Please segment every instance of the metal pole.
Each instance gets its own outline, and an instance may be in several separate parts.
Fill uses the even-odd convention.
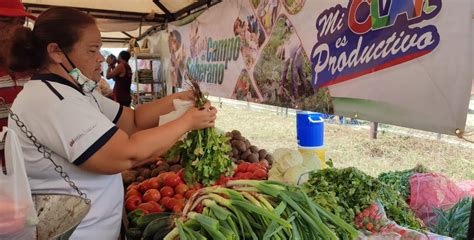
[[[373,122],[371,123],[370,134],[370,138],[373,139],[377,139],[377,132],[378,126],[378,122]]]

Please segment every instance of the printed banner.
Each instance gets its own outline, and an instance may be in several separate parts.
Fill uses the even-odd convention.
[[[169,26],[169,45],[171,56],[171,78],[174,87],[183,88],[190,78],[199,81],[202,89],[211,95],[280,106],[334,114],[448,134],[455,134],[456,130],[464,130],[471,87],[471,10],[469,0],[448,1],[438,0],[275,0],[225,0],[204,13],[191,23],[184,26]]]

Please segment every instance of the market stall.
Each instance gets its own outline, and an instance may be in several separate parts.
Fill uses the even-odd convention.
[[[136,240],[230,239],[464,239],[474,220],[472,216],[474,189],[473,181],[457,183],[422,166],[416,166],[405,171],[385,172],[374,178],[354,167],[337,169],[325,155],[324,134],[324,114],[338,114],[353,118],[384,122],[464,137],[467,92],[472,81],[466,77],[471,59],[461,54],[470,43],[462,30],[470,26],[462,23],[467,13],[452,14],[468,5],[466,0],[448,4],[440,1],[418,1],[390,6],[378,6],[379,1],[343,1],[318,3],[314,1],[240,1],[164,1],[142,1],[124,12],[129,3],[97,2],[93,4],[50,1],[25,1],[25,5],[33,14],[40,14],[47,6],[58,5],[74,6],[97,17],[104,42],[122,44],[134,38],[139,46],[130,46],[137,56],[146,38],[147,51],[163,58],[168,84],[176,91],[190,88],[195,95],[195,102],[174,102],[175,111],[160,118],[160,125],[177,118],[192,106],[203,109],[209,95],[303,110],[317,111],[322,113],[299,111],[297,115],[298,149],[277,149],[271,152],[252,144],[252,139],[242,135],[239,130],[210,128],[188,132],[168,152],[151,163],[122,172],[124,191],[123,239]],[[214,5],[218,4],[189,24],[167,24]],[[450,13],[460,28],[448,29]],[[446,64],[445,69],[432,74],[427,69],[441,68],[441,63]],[[366,23],[362,22],[359,14],[365,13]],[[102,4],[114,6],[105,11]],[[416,78],[421,79],[418,83],[410,84]]]

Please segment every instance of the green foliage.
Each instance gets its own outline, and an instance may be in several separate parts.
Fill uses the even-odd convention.
[[[314,201],[340,217],[347,222],[354,224],[354,220],[357,215],[376,201],[380,200],[385,209],[388,218],[400,225],[411,229],[420,230],[422,227],[419,221],[404,200],[397,192],[376,179],[355,168],[350,168],[340,169],[330,168],[311,173],[309,181],[304,186],[307,193]]]
[[[449,236],[454,238],[457,240],[463,240],[467,239],[467,233],[468,229],[472,202],[471,198],[465,198],[458,202],[455,206],[448,210],[439,209],[435,209],[434,211],[436,215],[436,223],[430,230],[435,233],[445,236]]]
[[[402,171],[391,171],[382,173],[378,176],[378,180],[390,186],[395,190],[399,192],[404,199],[408,199],[410,195],[410,185],[409,180],[411,176],[417,173],[426,173],[430,171],[421,165],[417,165],[415,168]]]

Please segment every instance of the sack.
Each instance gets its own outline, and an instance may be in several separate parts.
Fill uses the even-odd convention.
[[[0,133],[0,139],[5,139],[4,151],[5,155],[5,164],[6,174],[0,170],[0,239],[6,239],[27,238],[24,236],[33,236],[35,227],[38,222],[36,211],[32,199],[31,192],[25,169],[23,155],[18,138],[15,132],[4,127]]]
[[[435,217],[434,208],[446,210],[452,207],[463,198],[466,196],[466,193],[446,177],[440,174],[434,173],[427,173],[425,174],[416,174],[410,177],[410,181],[411,197],[410,206],[417,216],[428,226],[435,224]]]

